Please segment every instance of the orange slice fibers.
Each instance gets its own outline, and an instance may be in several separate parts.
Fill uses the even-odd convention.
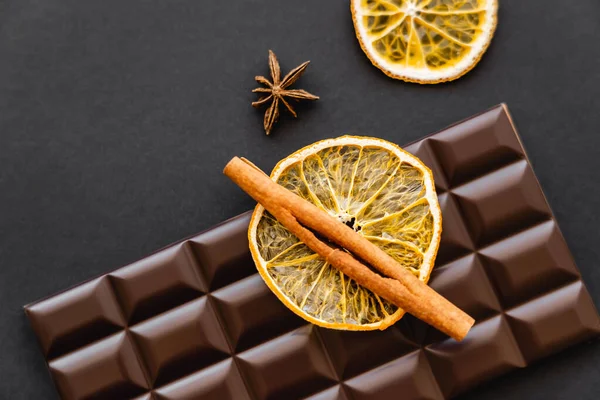
[[[336,217],[385,251],[407,269],[424,282],[428,281],[438,248],[441,231],[441,215],[431,172],[421,161],[394,144],[375,138],[344,136],[339,138],[321,141],[300,150],[279,162],[270,176],[276,182]],[[314,253],[268,213],[262,206],[258,205],[253,214],[249,229],[250,250],[259,272],[269,287],[287,307],[306,320],[318,325],[334,329],[361,330],[384,329],[401,318],[404,311],[361,286],[330,265],[320,256]]]
[[[390,77],[407,81],[421,83],[437,83],[456,79],[470,71],[479,61],[491,42],[497,23],[498,0],[351,0],[351,8],[356,34],[362,48],[372,63]]]

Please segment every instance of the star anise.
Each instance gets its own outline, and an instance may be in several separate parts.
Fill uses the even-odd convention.
[[[272,83],[266,78],[262,76],[256,76],[254,80],[268,87],[260,87],[253,90],[254,93],[264,93],[268,95],[261,98],[257,101],[252,103],[252,106],[258,107],[270,101],[272,101],[264,116],[264,128],[267,135],[269,135],[279,115],[279,103],[282,102],[293,116],[297,117],[296,113],[285,97],[291,98],[297,100],[317,100],[319,97],[300,89],[286,89],[296,82],[304,72],[311,61],[307,61],[290,71],[282,80],[281,77],[281,72],[279,63],[274,53],[269,49],[269,65],[272,79]]]

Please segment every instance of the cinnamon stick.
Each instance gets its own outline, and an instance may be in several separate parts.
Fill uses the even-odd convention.
[[[235,157],[225,166],[224,173],[233,181],[271,213],[277,220],[311,249],[322,256],[333,266],[369,290],[459,341],[464,338],[474,323],[474,319],[461,310],[410,273],[389,255],[347,226],[317,207],[274,182],[255,165],[246,160]],[[346,249],[379,271],[383,276],[372,271],[351,255],[346,252],[333,248],[316,237],[309,229],[313,230]]]

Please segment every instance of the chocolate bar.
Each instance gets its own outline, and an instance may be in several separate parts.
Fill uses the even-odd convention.
[[[504,104],[405,147],[433,170],[443,216],[443,235],[430,286],[478,320],[466,339],[460,344],[409,315],[385,331],[357,332],[327,330],[308,324],[291,312],[270,292],[256,271],[247,248],[248,212],[207,231],[170,246],[142,260],[25,307],[57,389],[62,399],[296,399],[396,399],[401,392],[403,399],[447,399],[505,373],[520,368],[567,347],[596,336],[600,331],[599,316],[547,203]]]

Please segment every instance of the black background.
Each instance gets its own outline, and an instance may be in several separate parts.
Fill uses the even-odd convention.
[[[251,208],[254,203],[221,174],[222,167],[234,155],[244,155],[266,170],[293,150],[317,140],[347,133],[377,136],[403,144],[504,101],[508,104],[534,167],[596,304],[600,304],[599,156],[600,134],[600,3],[596,0],[500,0],[499,25],[493,43],[477,68],[456,82],[427,87],[389,79],[367,61],[355,38],[347,0],[3,0],[0,5],[0,399],[52,399],[56,396],[33,334],[21,306],[89,278],[127,264],[163,246]],[[574,348],[470,392],[464,399],[599,398],[600,341]],[[297,86],[322,96],[320,102],[299,106],[299,120],[284,116],[269,138],[262,132],[262,113],[250,107],[255,74],[267,74],[267,50],[271,47],[279,56],[284,72],[309,58],[313,62]]]

